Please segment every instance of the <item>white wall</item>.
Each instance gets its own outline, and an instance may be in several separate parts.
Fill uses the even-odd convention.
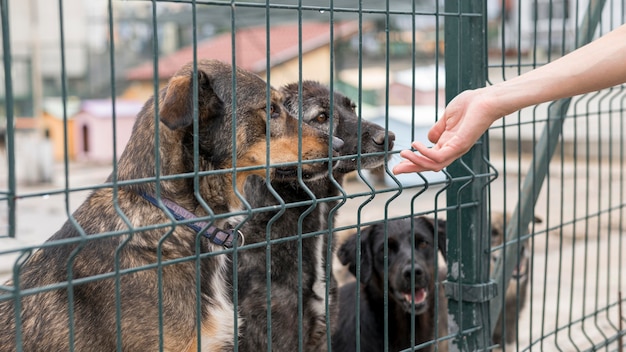
[[[39,55],[39,63],[42,76],[60,76],[61,64],[61,43],[60,10],[59,1],[49,0],[9,0],[9,8],[11,43],[11,50],[14,57],[25,56],[35,60]],[[65,52],[66,68],[68,77],[81,76],[85,74],[87,66],[87,60],[85,43],[87,34],[86,30],[87,18],[83,4],[83,0],[62,0],[63,11]]]

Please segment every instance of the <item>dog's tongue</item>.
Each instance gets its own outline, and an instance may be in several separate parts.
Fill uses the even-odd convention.
[[[421,288],[415,290],[414,302],[415,304],[419,304],[425,301],[427,296],[427,293],[425,289]],[[412,298],[411,293],[406,293],[404,295],[407,302],[411,302]]]

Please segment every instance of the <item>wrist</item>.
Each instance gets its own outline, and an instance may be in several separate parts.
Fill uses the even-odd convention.
[[[517,110],[514,103],[515,101],[514,97],[505,90],[496,85],[492,85],[477,89],[475,102],[477,102],[477,106],[487,124],[490,125],[497,120]]]

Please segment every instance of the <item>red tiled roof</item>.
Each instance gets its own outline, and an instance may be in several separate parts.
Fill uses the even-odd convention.
[[[266,70],[267,47],[266,43],[267,31],[265,26],[237,29],[235,38],[236,52],[236,65],[244,69],[258,73]],[[270,58],[272,66],[299,56],[299,24],[272,25],[269,30],[270,42]],[[197,58],[211,58],[230,63],[232,62],[232,33],[227,32],[197,44]],[[302,54],[323,46],[330,42],[330,24],[326,22],[306,22],[301,25],[301,32]],[[174,53],[160,58],[158,63],[159,79],[168,79],[183,65],[193,59],[193,46],[188,46]],[[125,76],[130,80],[152,80],[154,76],[152,60],[127,71]],[[334,24],[334,34],[336,39],[347,38],[359,32],[358,22],[342,22]]]

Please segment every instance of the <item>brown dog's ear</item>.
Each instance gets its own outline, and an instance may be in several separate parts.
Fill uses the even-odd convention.
[[[369,238],[373,226],[369,226],[361,230],[360,234],[361,250],[361,264],[360,268],[361,272],[360,281],[363,283],[368,283],[371,277],[373,261],[371,248]],[[356,277],[357,237],[358,239],[357,233],[352,235],[342,244],[337,253],[339,260],[343,265],[347,265],[350,272]]]
[[[191,125],[193,121],[193,74],[177,76],[170,79],[166,88],[164,97],[161,102],[159,115],[160,121],[164,123],[167,127],[173,130]],[[209,80],[205,72],[198,70],[197,74],[198,78],[198,94],[199,98],[198,105],[200,106],[202,102],[200,98],[204,95],[203,90],[210,89]]]

